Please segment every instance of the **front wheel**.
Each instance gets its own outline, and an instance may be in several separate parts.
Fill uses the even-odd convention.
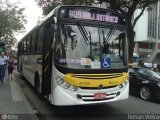
[[[151,91],[148,87],[145,86],[141,87],[139,92],[140,96],[143,100],[150,100],[152,96],[152,95]]]

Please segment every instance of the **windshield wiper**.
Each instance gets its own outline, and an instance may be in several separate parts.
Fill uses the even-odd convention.
[[[92,44],[91,37],[91,33],[90,30],[88,34],[85,28],[82,24],[83,23],[78,22],[77,25],[85,41],[87,45],[90,45],[90,58],[92,55]]]
[[[83,23],[78,22],[77,25],[86,43],[88,46],[90,43],[90,37],[88,35],[86,30],[82,24]]]
[[[114,32],[116,27],[114,25],[109,31],[106,37],[105,37],[103,29],[102,28],[103,39],[104,43],[108,43]]]
[[[115,30],[116,26],[113,26],[109,31],[107,35],[105,37],[104,31],[102,28],[103,41],[103,53],[108,54],[109,52],[109,41],[111,38]]]
[[[91,36],[91,32],[89,30],[89,38],[90,50],[90,58],[92,55],[92,45]]]

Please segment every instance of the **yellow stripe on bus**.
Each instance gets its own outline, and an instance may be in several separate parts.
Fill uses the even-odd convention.
[[[67,73],[64,77],[64,80],[65,82],[70,84],[74,86],[83,87],[98,87],[99,85],[103,85],[103,87],[106,87],[118,85],[122,83],[126,80],[127,80],[127,73],[118,73],[121,74],[121,76],[117,76],[117,74],[93,74],[95,75],[90,74],[83,74],[83,77],[74,77],[75,76],[81,75],[80,76],[82,75],[80,74],[76,74],[76,75],[68,73],[68,75]],[[97,75],[98,76],[100,76],[96,78],[95,76]],[[105,75],[106,77],[105,79],[104,77]],[[90,77],[90,78],[88,77],[89,75]],[[102,76],[103,76],[103,77],[99,77]],[[107,76],[108,75],[110,76]]]

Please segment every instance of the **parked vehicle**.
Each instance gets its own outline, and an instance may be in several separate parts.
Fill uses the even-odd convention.
[[[130,93],[135,93],[139,95],[143,100],[149,100],[156,97],[156,98],[160,98],[160,75],[159,75],[156,73],[148,69],[139,67],[134,67],[129,69],[129,75],[130,89]]]

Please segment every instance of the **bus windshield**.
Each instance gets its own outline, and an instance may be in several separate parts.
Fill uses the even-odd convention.
[[[121,39],[120,41],[120,35],[125,34],[124,30],[119,29],[114,26],[115,27],[108,27],[88,26],[84,26],[78,23],[74,25],[68,24],[59,24],[58,30],[59,28],[59,30],[56,36],[55,47],[54,46],[55,54],[55,63],[64,67],[76,69],[116,69],[126,67],[125,60],[126,56],[124,47],[125,36],[122,41]]]

